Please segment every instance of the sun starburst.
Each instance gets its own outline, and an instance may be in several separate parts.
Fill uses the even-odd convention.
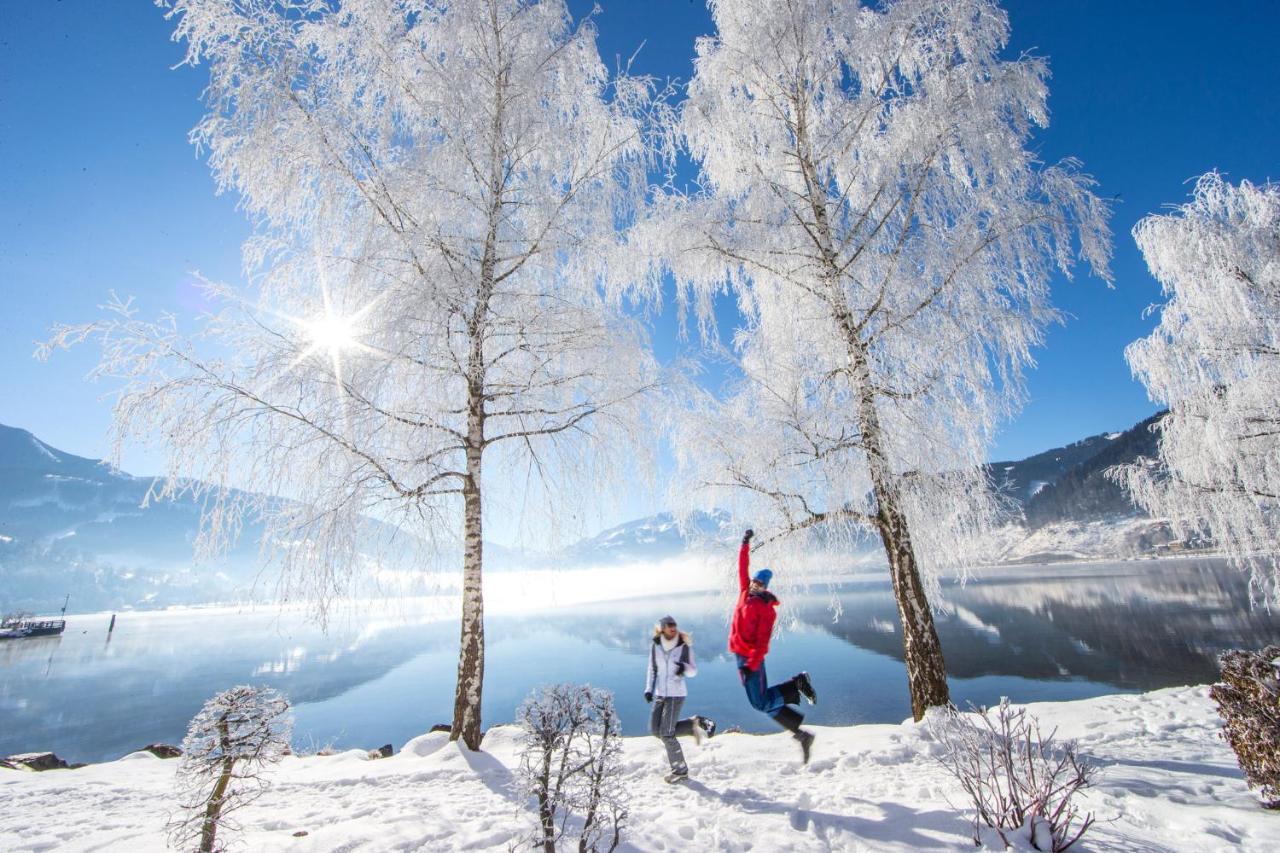
[[[326,312],[326,314],[304,323],[304,332],[317,349],[326,349],[332,353],[354,348],[359,346],[356,327],[351,318]]]

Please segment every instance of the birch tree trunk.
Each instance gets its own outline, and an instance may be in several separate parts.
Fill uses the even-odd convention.
[[[858,419],[862,444],[866,454],[875,502],[878,529],[888,561],[893,591],[901,625],[905,665],[914,720],[920,721],[929,707],[946,705],[950,701],[944,660],[931,609],[923,584],[906,514],[896,480],[886,461],[882,429],[865,352],[855,347],[851,358],[854,375],[861,389],[858,410]]]
[[[944,658],[910,534],[910,527],[896,477],[886,458],[884,429],[876,407],[875,384],[871,375],[867,345],[861,338],[839,283],[841,272],[827,208],[828,201],[812,159],[805,101],[798,99],[792,103],[796,116],[797,159],[803,179],[806,199],[814,218],[817,246],[836,324],[843,334],[849,352],[850,370],[858,392],[857,425],[867,462],[875,501],[877,527],[888,561],[893,591],[902,631],[905,664],[914,720],[921,720],[927,708],[950,703]]]
[[[481,742],[481,710],[484,670],[483,565],[483,513],[481,489],[485,433],[487,361],[484,347],[490,304],[494,291],[496,273],[498,228],[502,212],[505,150],[503,140],[507,71],[502,67],[496,75],[489,154],[487,229],[483,245],[476,304],[468,324],[467,399],[466,469],[462,489],[464,505],[464,554],[460,650],[451,740],[461,739],[471,750],[478,750]],[[496,40],[495,54],[501,57],[502,49],[496,7],[491,7],[492,23]]]
[[[467,453],[467,476],[463,488],[465,533],[460,648],[451,739],[461,739],[471,750],[478,750],[481,742],[481,707],[484,669],[484,615],[482,569],[483,546],[482,507],[480,480],[482,449],[472,446]]]
[[[482,473],[485,442],[485,390],[484,331],[493,279],[497,207],[496,201],[490,213],[490,230],[482,259],[480,297],[469,326],[470,340],[467,407],[466,468],[462,489],[464,508],[464,551],[460,649],[451,740],[461,739],[471,750],[478,750],[481,742],[481,708],[484,670],[483,539]],[[496,189],[496,180],[490,185]]]
[[[917,721],[921,720],[929,707],[948,705],[950,701],[944,660],[931,609],[925,593],[906,517],[901,510],[895,489],[876,487],[875,495],[879,510],[879,531],[888,560],[893,590],[902,629],[903,650],[913,717]]]
[[[482,471],[485,440],[485,415],[483,330],[493,278],[493,238],[495,213],[490,213],[490,236],[486,243],[482,269],[482,283],[479,301],[469,327],[471,342],[468,361],[467,430],[465,443],[466,469],[462,484],[464,511],[464,549],[459,661],[455,692],[455,703],[450,740],[462,740],[470,750],[478,750],[481,742],[481,710],[484,670],[483,539]]]

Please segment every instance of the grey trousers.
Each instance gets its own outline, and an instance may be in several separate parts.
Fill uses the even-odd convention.
[[[650,719],[650,733],[663,741],[672,771],[688,772],[681,747],[675,737],[680,736],[693,736],[693,718],[678,719],[685,697],[655,697],[652,704]]]

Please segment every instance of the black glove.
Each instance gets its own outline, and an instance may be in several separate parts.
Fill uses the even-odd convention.
[[[754,529],[747,529],[744,534],[742,541],[743,544],[749,544],[754,535]]]
[[[677,676],[683,676],[685,672],[686,667],[685,663],[681,661],[676,663],[675,669]]]
[[[748,665],[744,664],[739,667],[740,674],[744,677],[751,675],[755,670]]]
[[[644,698],[647,703],[651,703],[653,699],[653,693],[650,691],[646,691],[644,694]]]

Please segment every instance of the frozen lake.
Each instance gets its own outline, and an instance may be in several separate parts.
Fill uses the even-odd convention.
[[[62,637],[0,642],[0,754],[48,749],[73,762],[112,759],[152,742],[180,743],[188,720],[210,695],[238,683],[267,683],[284,691],[295,704],[297,748],[400,745],[451,716],[458,630],[453,610],[419,603],[338,620],[325,634],[294,611],[210,609],[120,613],[114,633],[107,636],[108,615],[71,616]],[[1064,699],[1213,681],[1220,650],[1280,641],[1280,616],[1250,609],[1242,576],[1212,559],[987,568],[963,586],[945,586],[950,610],[938,617],[955,702],[993,703],[1005,694],[1017,701]],[[510,607],[489,617],[484,713],[486,725],[510,721],[519,702],[537,685],[560,681],[587,682],[614,690],[627,734],[642,733],[647,718],[642,693],[648,641],[654,620],[670,611],[692,633],[700,669],[685,709],[752,731],[774,731],[770,722],[747,706],[726,648],[728,598],[722,593],[685,591],[660,598],[641,597],[536,608],[536,613]],[[774,681],[807,668],[819,692],[819,705],[805,710],[813,723],[898,722],[909,715],[901,648],[887,578],[876,572],[802,594],[781,594],[787,630],[776,639],[767,664]]]

